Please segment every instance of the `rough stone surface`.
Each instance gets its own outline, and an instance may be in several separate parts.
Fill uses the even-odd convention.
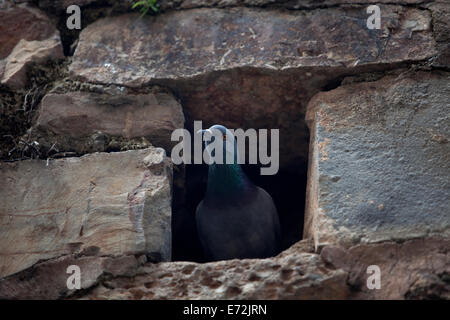
[[[12,51],[17,44],[23,39],[29,41],[43,41],[55,35],[56,29],[47,16],[37,9],[31,8],[25,5],[8,7],[4,9],[0,9],[0,21],[3,21],[0,25],[0,59],[6,58]]]
[[[93,3],[98,3],[102,1],[94,0],[62,0],[58,1],[50,0],[38,0],[39,7],[47,9],[57,9],[57,11],[65,11],[68,7],[72,5],[76,5],[80,7],[86,6]],[[119,2],[124,2],[123,0]]]
[[[396,239],[409,239],[434,235],[450,236],[450,218],[448,211],[450,204],[450,163],[448,98],[450,94],[449,73],[410,72],[394,76],[385,77],[378,81],[353,84],[318,94],[309,102],[307,118],[311,129],[311,145],[304,236],[314,238],[316,247],[331,243],[339,243],[346,246],[356,243],[375,242]]]
[[[450,2],[434,2],[427,5],[427,8],[431,10],[432,14],[433,29],[434,37],[436,41],[438,52],[437,56],[433,60],[433,66],[437,67],[450,69],[450,29],[449,25],[450,17]]]
[[[301,241],[275,258],[259,260],[235,260],[203,264],[180,262],[174,263],[148,264],[140,268],[133,280],[122,277],[111,279],[98,286],[83,298],[108,299],[286,299],[448,299],[450,291],[449,273],[450,264],[449,239],[432,238],[407,241],[403,243],[390,242],[378,244],[358,245],[347,250],[336,246],[324,247],[319,260],[318,255],[310,252],[308,241]],[[371,265],[378,265],[381,271],[380,278],[381,288],[372,290],[367,287],[368,274],[366,269]]]
[[[172,11],[153,17],[138,19],[136,14],[127,14],[98,20],[83,30],[70,69],[71,77],[78,80],[138,87],[152,82],[169,87],[180,98],[187,115],[187,126],[191,125],[191,120],[203,120],[205,127],[219,122],[231,128],[280,128],[280,136],[284,136],[281,148],[281,162],[306,163],[307,145],[307,132],[303,120],[306,101],[332,80],[345,73],[357,73],[374,69],[390,68],[400,63],[427,59],[435,54],[435,46],[430,27],[431,15],[427,10],[397,6],[383,6],[385,24],[381,30],[374,31],[364,28],[367,17],[364,7],[334,8],[325,10],[293,11],[275,9],[269,10],[250,8],[211,9],[205,8],[181,11]]]
[[[315,0],[162,0],[158,2],[160,8],[159,13],[171,10],[182,10],[198,8],[218,8],[241,7],[285,8],[292,10],[312,9],[321,8],[367,4],[390,4],[395,3],[399,5],[415,5],[420,6],[433,1],[429,0],[399,0],[395,1],[389,0],[366,0],[363,2],[360,0],[323,0],[319,1]],[[123,0],[119,1],[113,0],[62,0],[58,1],[50,0],[37,0],[38,6],[43,9],[49,9],[59,12],[63,11],[70,5],[75,4],[81,7],[113,7],[115,11],[123,13],[124,12],[133,11],[131,7],[137,1],[133,0]],[[4,0],[6,3],[11,2],[21,3],[26,2],[33,2],[33,0]]]
[[[79,158],[70,158],[46,161],[34,160],[0,164],[0,201],[2,205],[0,212],[0,278],[28,268],[39,261],[82,251],[89,248],[98,250],[100,255],[117,255],[139,253],[147,253],[160,256],[161,260],[170,260],[171,252],[171,167],[162,148],[151,148],[143,150],[114,153],[97,153]]]
[[[57,1],[51,0],[37,0],[37,5],[42,9],[48,11],[53,12],[59,15],[65,14],[68,7],[72,5],[76,5],[80,7],[83,11],[89,15],[88,11],[94,9],[101,8],[105,11],[109,11],[108,8],[114,8],[114,11],[121,13],[129,11],[132,11],[132,5],[137,1],[131,0],[119,0],[121,1],[113,0],[61,0]]]
[[[304,244],[300,244],[274,258],[259,260],[255,259],[233,260],[202,264],[187,262],[180,262],[153,264],[147,264],[139,269],[136,276],[131,279],[120,277],[107,280],[95,288],[83,298],[96,299],[320,299],[343,299],[348,297],[349,289],[346,283],[347,273],[342,270],[327,269],[318,254],[304,252]]]
[[[87,289],[97,284],[103,278],[107,276],[131,276],[135,274],[139,265],[139,261],[133,256],[125,256],[114,258],[110,257],[92,256],[84,256],[69,255],[38,263],[30,268],[14,275],[0,280],[0,299],[57,299],[73,295],[77,291],[74,289],[69,290],[67,286],[67,281],[70,275],[67,272],[68,266],[75,265],[80,268],[81,291]]]
[[[128,92],[124,87],[114,89],[110,88],[101,92],[84,92],[80,91],[61,93],[49,93],[42,100],[34,131],[37,141],[42,144],[52,145],[56,142],[55,147],[58,151],[74,151],[81,154],[92,150],[97,151],[114,150],[114,140],[110,137],[129,139],[145,137],[153,146],[166,148],[168,154],[175,142],[170,141],[173,130],[184,127],[184,118],[181,106],[171,94],[161,92],[137,94]]]
[[[24,4],[16,6],[9,6],[0,10],[0,75],[1,83],[5,84],[14,89],[24,88],[27,80],[26,75],[26,71],[31,63],[40,63],[50,59],[59,59],[63,57],[63,53],[61,44],[59,34],[56,28],[42,12]]]
[[[0,280],[0,299],[55,299],[60,298],[87,299],[302,299],[450,299],[450,239],[431,238],[412,240],[401,243],[388,242],[384,243],[357,245],[348,249],[335,246],[325,246],[320,254],[313,253],[313,243],[308,240],[301,241],[279,255],[270,259],[234,260],[202,264],[188,262],[158,263],[148,263],[144,255],[113,257],[100,256],[96,250],[86,250],[77,255],[69,255],[38,263],[30,268]],[[69,265],[79,265],[81,273],[81,290],[68,290],[66,284],[68,276],[66,270]],[[367,284],[370,275],[367,271],[368,267],[374,265],[380,268],[380,289],[368,289]]]
[[[233,9],[198,9],[180,12],[169,12],[152,19],[136,19],[136,15],[132,14],[102,19],[84,29],[70,69],[72,76],[94,82],[104,82],[136,86],[156,80],[169,79],[181,80],[216,71],[246,67],[273,70],[283,70],[302,67],[352,67],[377,63],[391,63],[409,60],[420,60],[432,56],[434,44],[430,28],[431,15],[428,11],[387,5],[384,12],[386,24],[382,30],[374,31],[361,27],[358,22],[366,22],[366,13],[360,9],[342,9],[316,10],[306,13],[275,10],[271,11],[245,8]]]
[[[449,1],[411,0],[162,0],[159,15],[139,19],[137,13],[129,14],[133,0],[5,0],[0,2],[0,105],[3,111],[22,108],[1,121],[10,137],[23,137],[2,147],[4,153],[21,143],[35,149],[40,157],[142,148],[152,144],[170,149],[170,131],[183,125],[182,104],[189,129],[193,120],[203,120],[205,127],[219,122],[231,128],[280,128],[281,166],[294,165],[297,171],[307,167],[308,139],[304,118],[308,101],[319,91],[328,91],[315,96],[309,105],[307,118],[312,132],[305,236],[315,239],[299,242],[273,259],[235,260],[201,264],[186,262],[152,262],[170,259],[171,233],[171,168],[161,149],[90,155],[78,158],[40,160],[0,163],[0,299],[450,299],[449,181],[449,73],[390,70],[416,64],[449,71],[450,62]],[[77,48],[73,59],[67,58],[72,79],[47,75],[52,67],[31,70],[46,75],[37,86],[26,78],[32,64],[62,58],[61,37],[67,56]],[[65,9],[73,3],[82,6],[82,31],[78,45],[78,30],[64,30]],[[367,5],[382,4],[382,30],[366,29]],[[81,267],[82,291],[67,290],[67,267],[74,264]],[[369,290],[366,286],[368,265],[381,267],[381,290]],[[37,118],[32,118],[34,108],[44,95]],[[15,130],[22,119],[29,119],[25,129]],[[63,32],[60,38],[54,24]]]
[[[400,1],[384,0],[368,0],[364,1],[358,0],[323,0],[319,1],[315,0],[161,0],[157,2],[159,6],[158,14],[172,10],[183,10],[199,8],[222,8],[243,7],[266,8],[282,8],[292,10],[307,10],[340,7],[360,6],[362,4],[367,6],[371,4],[390,4],[394,3],[398,5],[414,5],[421,7],[432,0],[422,1],[424,0],[404,0]],[[69,5],[76,4],[86,11],[94,9],[101,8],[110,13],[115,13],[136,12],[137,9],[133,10],[132,7],[136,0],[123,0],[119,1],[113,0],[63,0],[59,1],[47,0],[36,0],[39,8],[53,12],[62,13]],[[31,2],[31,0],[24,0],[20,2]],[[6,0],[7,3],[12,0]]]
[[[437,238],[411,240],[401,243],[385,242],[387,243],[357,245],[347,250],[334,246],[325,247],[321,252],[321,256],[328,265],[345,270],[348,274],[347,282],[352,288],[352,298],[365,299],[450,299],[450,240]],[[380,268],[380,289],[368,289],[367,280],[373,273],[367,273],[368,267],[375,265]]]
[[[395,3],[401,5],[421,5],[427,2],[422,0],[403,0],[399,1],[385,0],[368,0],[364,1],[358,0],[323,0],[319,1],[315,0],[162,0],[158,2],[160,9],[159,13],[170,10],[182,10],[198,8],[218,8],[241,7],[285,8],[292,10],[312,9],[321,8],[367,4],[390,4]],[[60,1],[44,0],[38,0],[39,7],[47,9],[51,9],[59,11],[63,11],[68,6],[72,4],[76,4],[82,7],[88,5],[92,4],[98,7],[105,6],[112,6],[116,10],[120,12],[132,11],[131,8],[135,1],[133,0],[123,0],[119,1],[111,0],[64,0]]]
[[[27,83],[27,70],[32,63],[42,63],[51,60],[63,59],[63,53],[61,43],[59,36],[55,33],[53,37],[42,41],[27,41],[22,39],[15,47],[8,57],[6,59],[1,83],[13,89],[17,89],[24,88]]]

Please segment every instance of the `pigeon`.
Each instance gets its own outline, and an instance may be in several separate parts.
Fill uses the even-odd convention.
[[[223,140],[223,164],[209,163],[206,194],[197,207],[195,216],[198,234],[206,259],[210,261],[250,258],[266,258],[278,254],[280,247],[280,226],[278,214],[272,197],[263,189],[253,184],[248,178],[237,161],[237,145],[235,137],[228,129],[221,125],[215,125],[206,130],[199,130],[203,135],[208,129],[210,134],[221,135]],[[209,156],[214,155],[214,151],[208,147],[214,140],[214,135],[211,140],[205,143]],[[234,149],[233,157],[226,163],[226,154]]]

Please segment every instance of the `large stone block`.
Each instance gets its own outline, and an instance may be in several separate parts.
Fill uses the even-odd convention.
[[[37,9],[31,8],[28,5],[24,4],[19,6],[12,5],[5,8],[0,8],[0,21],[2,22],[0,25],[0,59],[6,58],[12,51],[17,44],[23,39],[27,41],[43,41],[53,36],[57,30],[55,27],[44,13]]]
[[[0,77],[1,83],[15,89],[23,88],[26,84],[27,80],[26,73],[28,67],[33,63],[42,63],[50,59],[59,59],[63,58],[63,51],[59,34],[56,28],[51,22],[47,16],[39,10],[23,4],[18,6],[12,5],[5,8],[0,8]]]
[[[299,9],[330,8],[342,5],[350,5],[352,4],[359,5],[363,3],[367,5],[374,4],[378,5],[383,3],[410,4],[419,4],[423,3],[423,0],[398,0],[394,2],[391,0],[367,0],[363,2],[359,0],[293,0],[216,0],[166,0],[161,3],[161,9],[189,9],[202,7],[213,7],[222,8],[239,6],[256,7],[279,7],[294,10]]]
[[[34,160],[0,164],[0,201],[2,205],[0,209],[0,277],[6,276],[27,268],[39,261],[86,250],[97,251],[99,255],[116,255],[142,253],[158,256],[163,260],[171,260],[171,167],[162,148],[150,148],[148,149],[115,153],[97,153],[77,158],[68,158],[48,161]]]
[[[36,139],[42,144],[49,146],[54,145],[60,151],[75,151],[79,153],[85,153],[91,151],[106,151],[110,142],[108,137],[117,137],[125,139],[130,139],[144,137],[154,146],[165,148],[168,153],[175,142],[171,141],[171,135],[173,130],[184,127],[184,117],[181,106],[171,94],[162,92],[153,92],[138,94],[127,92],[127,89],[122,87],[98,92],[85,92],[81,91],[58,93],[49,93],[42,100],[35,128]],[[93,136],[99,136],[99,132],[101,137],[97,137],[97,141],[91,142]]]
[[[444,72],[428,73],[424,72],[387,76],[375,82],[356,83],[342,86],[334,90],[317,94],[309,103],[307,117],[311,131],[309,174],[308,178],[306,215],[304,236],[314,238],[316,247],[331,243],[339,243],[345,245],[425,237],[436,235],[450,237],[450,147],[449,143],[450,127],[448,100],[450,95],[449,74]]]
[[[83,30],[70,69],[72,76],[93,82],[137,86],[156,80],[170,79],[182,80],[217,71],[246,67],[273,70],[283,70],[302,67],[352,67],[377,63],[391,63],[409,60],[421,60],[433,54],[434,42],[430,27],[431,15],[427,10],[409,9],[397,6],[385,6],[383,13],[385,24],[381,30],[369,30],[365,24],[367,17],[366,8],[315,10],[307,13],[294,11],[266,10],[244,8],[232,9],[198,9],[166,13],[154,18],[138,19],[137,15],[129,14],[98,20]]]
[[[63,52],[59,35],[56,34],[52,37],[42,41],[31,41],[21,40],[15,47],[4,63],[3,77],[0,83],[4,84],[13,89],[20,89],[25,87],[27,83],[27,69],[33,64],[37,64],[44,63],[49,60],[57,60],[63,58]]]

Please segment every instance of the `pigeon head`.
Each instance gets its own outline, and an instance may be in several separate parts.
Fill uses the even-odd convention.
[[[221,125],[213,125],[208,129],[199,131],[205,136],[205,149],[211,159],[223,160],[219,162],[222,164],[237,164],[238,154],[237,149],[237,145],[236,140],[232,132],[225,127]],[[218,144],[217,140],[221,140],[222,144]],[[217,149],[221,147],[221,150]],[[215,159],[217,155],[218,159]]]
[[[207,195],[205,199],[213,199],[224,198],[241,194],[253,185],[247,178],[245,174],[238,163],[237,142],[232,132],[222,125],[214,125],[208,129],[199,131],[204,135],[205,149],[208,153],[211,160],[209,164],[208,176]],[[221,143],[217,143],[220,138]]]

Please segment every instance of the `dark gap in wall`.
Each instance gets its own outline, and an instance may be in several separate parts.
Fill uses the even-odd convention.
[[[206,190],[208,174],[208,165],[204,164],[195,165],[191,164],[184,167],[178,166],[175,171],[174,180],[174,194],[172,224],[172,261],[185,261],[206,262],[202,250],[198,237],[195,220],[196,207],[203,198]],[[294,166],[284,167],[280,166],[278,173],[274,175],[260,175],[260,166],[247,164],[241,166],[252,182],[266,190],[273,198],[279,214],[282,237],[282,250],[286,249],[296,242],[302,239],[307,177],[307,166],[303,163]],[[284,140],[280,139],[280,149]],[[280,154],[280,158],[284,155]],[[184,187],[182,182],[184,179]]]
[[[328,81],[326,85],[322,87],[320,91],[329,91],[335,89],[340,86],[341,86],[342,82],[345,77],[343,76],[342,76],[335,79]]]
[[[71,30],[67,28],[67,19],[71,16],[65,12],[60,12],[58,15],[57,29],[59,30],[64,53],[65,56],[73,56],[75,50],[78,43],[79,36],[81,32],[86,26],[99,19],[106,16],[105,12],[103,12],[102,8],[93,8],[81,7],[81,30],[75,29]]]
[[[66,11],[69,4],[65,7],[60,2],[51,0],[35,0],[34,3],[37,7],[45,12],[56,22],[56,26],[60,34],[63,50],[65,56],[73,56],[81,31],[90,24],[99,19],[122,12],[128,12],[127,8],[131,10],[131,5],[112,0],[100,0],[80,6],[81,12],[81,30],[73,29],[71,30],[67,28],[67,19],[74,13],[67,13]]]

